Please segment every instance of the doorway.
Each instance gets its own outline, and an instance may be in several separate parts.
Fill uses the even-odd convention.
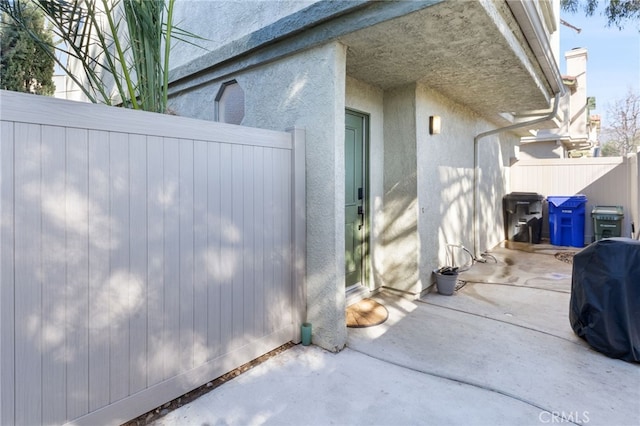
[[[347,109],[345,123],[345,281],[346,289],[367,286],[367,279],[366,268],[368,248],[368,190],[367,186],[368,150],[368,116]]]

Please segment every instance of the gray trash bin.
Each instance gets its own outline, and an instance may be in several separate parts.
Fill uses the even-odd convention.
[[[622,206],[596,206],[592,211],[592,215],[595,239],[596,242],[604,238],[621,237],[622,225],[622,220],[624,217]]]

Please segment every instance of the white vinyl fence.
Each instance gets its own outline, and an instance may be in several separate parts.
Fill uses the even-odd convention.
[[[140,415],[289,341],[297,339],[304,312],[304,196],[304,132],[276,132],[1,91],[0,178],[0,320],[0,424],[119,424]]]
[[[586,195],[588,201],[585,210],[585,244],[591,243],[594,236],[591,212],[595,206],[622,206],[624,210],[624,218],[622,224],[622,236],[631,237],[631,224],[634,223],[637,236],[640,225],[640,206],[638,198],[639,184],[638,159],[639,153],[625,157],[608,157],[565,159],[543,159],[519,160],[511,166],[511,192],[536,192],[546,197],[582,194]],[[545,225],[544,229],[548,238],[548,229]]]

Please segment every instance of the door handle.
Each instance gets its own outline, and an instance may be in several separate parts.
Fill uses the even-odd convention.
[[[358,226],[358,230],[362,229],[364,220],[364,215],[363,206],[361,205],[359,205],[357,211],[357,213],[360,217],[360,222]]]

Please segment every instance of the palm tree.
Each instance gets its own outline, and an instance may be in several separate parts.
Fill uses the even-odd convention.
[[[183,39],[196,36],[174,27],[172,23],[174,0],[0,0],[0,9],[12,18],[14,23],[28,32],[40,47],[47,52],[80,88],[90,101],[162,113],[167,111],[169,58],[172,38]],[[54,46],[26,27],[21,4],[25,1],[34,3],[42,10],[59,42]],[[51,47],[66,54],[68,61],[62,61]]]

